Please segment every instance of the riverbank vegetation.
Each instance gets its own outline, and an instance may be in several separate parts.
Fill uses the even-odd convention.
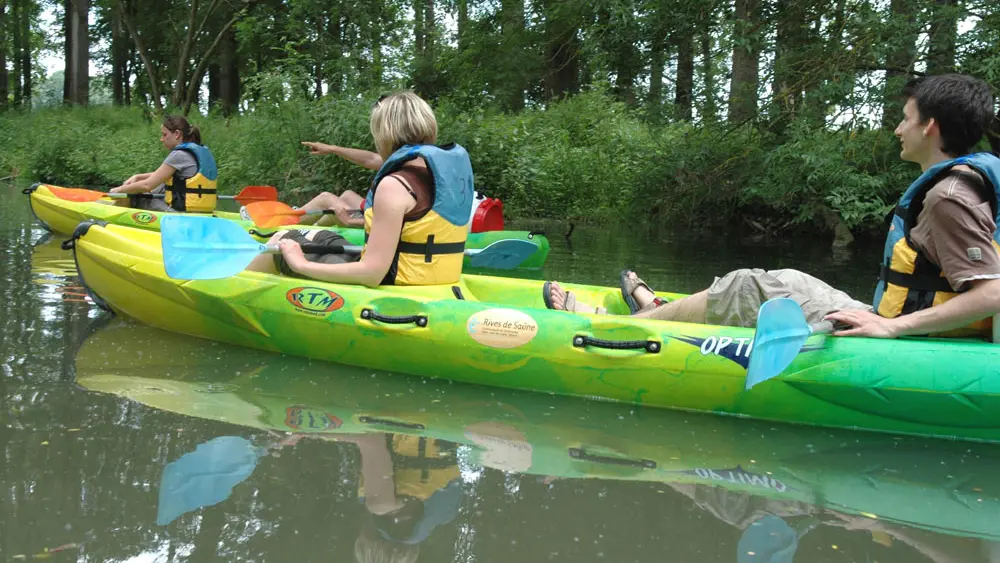
[[[410,86],[433,103],[441,123],[441,142],[457,141],[470,150],[480,191],[503,200],[508,216],[612,222],[645,220],[684,228],[738,225],[773,235],[797,228],[837,234],[838,241],[882,228],[882,219],[918,170],[899,160],[893,129],[900,114],[898,91],[909,77],[952,71],[970,72],[1000,86],[1000,11],[995,2],[972,0],[799,0],[603,0],[599,2],[500,0],[385,0],[360,4],[336,0],[176,0],[139,4],[138,0],[6,0],[0,12],[0,177],[18,175],[64,184],[110,185],[161,161],[156,129],[162,112],[187,113],[218,157],[226,189],[255,184],[275,184],[289,201],[301,201],[320,190],[363,189],[370,175],[333,157],[309,157],[299,144],[302,139],[368,148],[367,113],[380,92]],[[57,73],[41,68],[44,57],[61,57]]]

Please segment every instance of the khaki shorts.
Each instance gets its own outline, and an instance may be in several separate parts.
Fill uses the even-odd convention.
[[[845,293],[808,274],[792,269],[765,271],[761,269],[739,269],[716,279],[707,291],[706,324],[727,326],[755,327],[759,308],[766,301],[773,298],[786,297],[794,300],[801,306],[809,324],[819,323],[830,312],[847,309],[873,310],[870,305],[853,299]]]

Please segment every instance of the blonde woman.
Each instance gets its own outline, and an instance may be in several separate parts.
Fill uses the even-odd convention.
[[[385,96],[376,103],[371,114],[370,127],[378,155],[383,160],[366,198],[364,209],[365,247],[359,260],[336,253],[304,255],[300,245],[304,241],[336,246],[344,240],[330,231],[284,231],[278,233],[270,240],[280,245],[281,255],[257,257],[248,269],[267,272],[277,272],[325,281],[374,287],[380,285],[426,285],[455,283],[460,277],[468,230],[466,226],[473,202],[473,173],[467,151],[457,144],[437,146],[437,121],[429,105],[412,91],[402,91]]]

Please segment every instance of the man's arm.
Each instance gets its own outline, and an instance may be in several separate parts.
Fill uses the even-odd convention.
[[[839,336],[863,336],[885,338],[944,332],[966,326],[976,321],[1000,313],[1000,279],[970,280],[972,288],[940,305],[893,318],[885,318],[870,312],[861,310],[844,310],[829,314],[826,320],[839,321],[849,324],[852,328],[832,333]]]

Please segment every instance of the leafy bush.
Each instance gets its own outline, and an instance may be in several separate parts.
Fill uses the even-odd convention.
[[[604,222],[647,221],[688,229],[747,222],[784,226],[818,224],[820,229],[834,229],[830,217],[856,231],[880,226],[882,218],[917,171],[898,159],[898,144],[888,131],[817,129],[804,120],[790,124],[781,141],[749,125],[733,128],[724,123],[695,127],[688,124],[652,125],[603,92],[594,90],[542,108],[532,107],[512,116],[487,108],[469,108],[468,100],[441,100],[436,104],[441,143],[458,142],[470,151],[479,191],[502,200],[508,217],[561,219]],[[306,139],[371,150],[368,116],[375,93],[363,96],[331,96],[317,102],[294,99],[279,103],[259,103],[252,113],[229,119],[216,115],[192,117],[219,162],[221,190],[232,193],[247,185],[277,185],[285,201],[299,204],[321,191],[366,190],[373,174],[339,158],[310,156],[300,142]],[[0,114],[0,177],[16,172],[38,180],[67,185],[112,186],[134,173],[154,170],[166,155],[158,141],[160,120],[138,108],[89,107]]]

